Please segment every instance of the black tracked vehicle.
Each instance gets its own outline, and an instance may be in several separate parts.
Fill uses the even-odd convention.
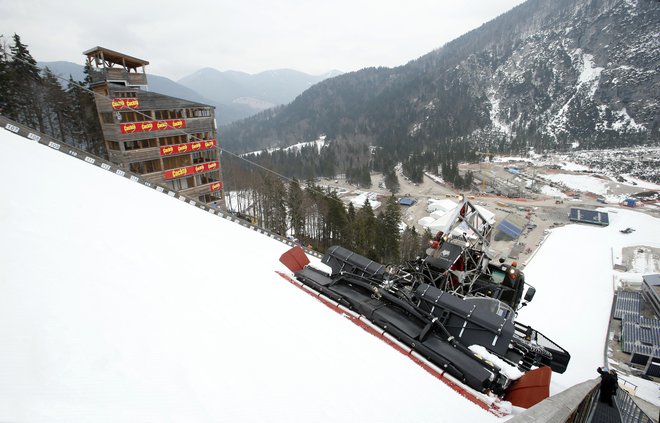
[[[321,261],[327,266],[306,265],[303,250],[286,252],[281,259],[294,273],[296,279],[313,290],[368,319],[370,323],[380,328],[438,367],[474,390],[504,396],[512,385],[511,369],[523,372],[545,366],[558,373],[565,372],[571,355],[535,329],[515,321],[516,311],[532,300],[536,290],[525,282],[524,274],[515,265],[492,261],[488,247],[493,226],[470,201],[463,201],[454,211],[445,228],[438,233],[424,257],[398,266],[385,266],[339,246],[330,247]],[[473,346],[480,346],[488,350],[487,354],[481,353]]]

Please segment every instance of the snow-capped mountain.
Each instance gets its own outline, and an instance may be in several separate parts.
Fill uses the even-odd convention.
[[[594,148],[640,144],[659,140],[660,72],[659,2],[650,0],[529,0],[495,19],[428,54],[397,68],[370,68],[324,81],[308,90],[287,107],[264,113],[260,118],[234,124],[224,133],[227,145],[251,143],[254,150],[262,140],[266,146],[277,139],[284,143],[314,139],[322,132],[330,138],[361,138],[382,146],[436,145],[441,142],[470,142],[493,149],[558,148]]]

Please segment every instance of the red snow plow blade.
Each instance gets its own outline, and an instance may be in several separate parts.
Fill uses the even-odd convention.
[[[513,383],[508,389],[504,399],[511,402],[513,405],[524,408],[529,408],[545,399],[549,397],[549,388],[552,371],[549,367],[542,367],[526,372],[523,377]]]
[[[289,250],[282,255],[279,260],[283,264],[290,270],[295,273],[303,269],[310,261],[302,248],[298,246],[295,246]]]

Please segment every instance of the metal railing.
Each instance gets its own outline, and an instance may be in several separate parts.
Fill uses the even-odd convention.
[[[651,418],[637,405],[626,390],[618,388],[615,399],[617,406],[620,412],[621,422],[624,423],[638,423],[636,422],[645,423],[656,422],[657,420]]]

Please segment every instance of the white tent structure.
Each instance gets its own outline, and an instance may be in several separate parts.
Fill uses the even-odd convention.
[[[427,212],[432,213],[436,211],[444,212],[445,213],[455,208],[459,204],[449,199],[442,199],[438,200],[434,199],[428,199]]]
[[[352,199],[350,201],[356,209],[362,208],[367,198],[373,210],[377,209],[381,206],[381,202],[377,201],[377,194],[372,192],[363,192],[359,194],[359,195]]]

